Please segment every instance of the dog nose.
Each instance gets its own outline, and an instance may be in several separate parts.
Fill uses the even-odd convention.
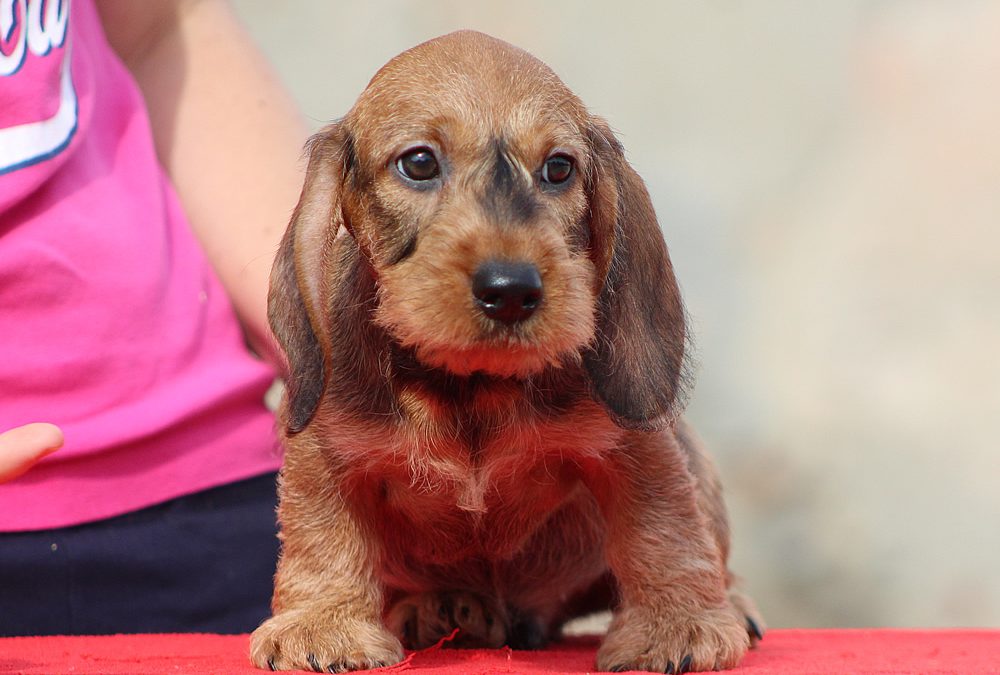
[[[472,288],[476,303],[486,316],[509,325],[526,320],[533,314],[540,304],[542,297],[542,282],[538,270],[533,264],[521,262],[488,261],[482,264],[473,275]]]

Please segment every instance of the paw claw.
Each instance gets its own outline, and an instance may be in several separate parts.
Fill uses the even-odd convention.
[[[312,612],[304,610],[295,610],[278,614],[264,622],[251,636],[251,658],[255,665],[273,670],[309,670],[319,673],[325,672],[338,673],[360,668],[371,662],[396,663],[403,658],[403,651],[398,641],[379,623],[350,616],[331,617],[328,612]]]
[[[605,639],[598,652],[598,667],[614,664],[629,669],[663,672],[675,675],[717,667],[732,668],[738,664],[750,643],[743,615],[728,608],[710,608],[697,613],[664,617],[642,610],[629,608],[619,610]]]
[[[756,621],[750,616],[746,616],[746,624],[747,622],[748,633],[758,641],[763,639],[764,634]]]

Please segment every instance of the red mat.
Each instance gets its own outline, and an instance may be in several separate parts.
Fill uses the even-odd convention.
[[[785,673],[800,675],[838,673],[1000,673],[1000,630],[926,631],[898,630],[771,630],[757,649],[750,652],[736,672],[748,674]],[[248,636],[190,635],[131,635],[107,637],[41,637],[0,639],[0,673],[53,674],[62,673],[119,675],[123,674],[198,673],[261,675],[248,661]],[[592,673],[598,638],[576,638],[544,651],[430,649],[410,654],[402,664],[374,672],[382,673],[491,675],[501,673]]]

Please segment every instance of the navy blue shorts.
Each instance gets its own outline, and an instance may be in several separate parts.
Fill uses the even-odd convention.
[[[242,633],[251,631],[270,614],[269,606],[278,551],[276,516],[276,474],[269,474],[173,500],[122,516],[77,526],[43,531],[0,534],[0,635],[105,634],[151,632],[195,632]]]

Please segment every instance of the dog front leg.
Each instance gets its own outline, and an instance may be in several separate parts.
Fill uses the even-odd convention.
[[[339,672],[380,667],[400,662],[403,655],[401,644],[385,627],[382,620],[383,592],[374,572],[377,549],[375,539],[332,485],[320,485],[327,474],[291,469],[286,462],[279,513],[282,524],[282,553],[276,576],[272,607],[274,615],[260,626],[251,636],[251,657],[256,666],[273,670],[305,669],[320,672]]]
[[[640,670],[673,673],[734,667],[750,645],[744,620],[727,599],[725,562],[704,515],[697,507],[696,484],[672,432],[630,434],[626,447],[618,449],[595,473],[591,481],[607,524],[606,555],[618,583],[621,601],[597,658],[598,669],[611,671]]]

